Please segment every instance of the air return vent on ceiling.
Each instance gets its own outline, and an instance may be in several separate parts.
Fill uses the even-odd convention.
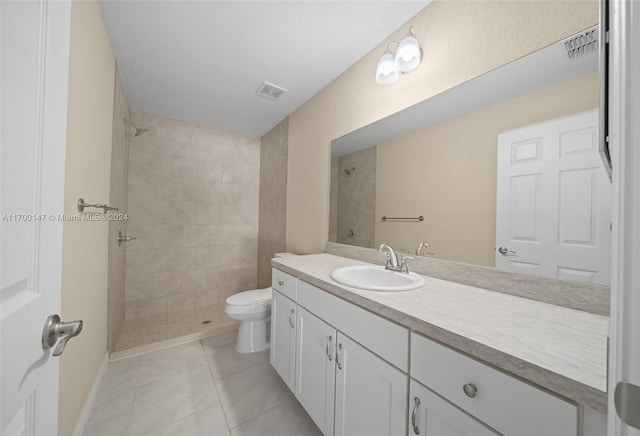
[[[599,47],[599,37],[598,26],[579,33],[567,39],[561,43],[565,54],[569,60],[575,59],[591,53],[597,52]]]
[[[273,100],[278,100],[287,90],[283,88],[268,82],[264,81],[259,87],[255,94]]]

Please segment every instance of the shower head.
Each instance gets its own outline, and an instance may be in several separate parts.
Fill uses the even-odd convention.
[[[149,129],[139,128],[133,124],[133,123],[125,118],[123,118],[123,123],[128,124],[132,126],[136,129],[134,136],[135,137],[136,137],[144,133],[149,131]]]

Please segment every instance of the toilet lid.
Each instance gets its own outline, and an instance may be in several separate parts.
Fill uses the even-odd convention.
[[[265,304],[270,302],[272,298],[272,288],[270,287],[268,288],[251,290],[238,293],[231,296],[226,299],[226,304],[230,305],[239,306],[254,305],[261,304]]]

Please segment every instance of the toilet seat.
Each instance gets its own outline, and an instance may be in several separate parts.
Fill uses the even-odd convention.
[[[268,288],[245,291],[235,294],[227,298],[225,302],[225,312],[229,314],[245,314],[265,312],[270,310],[272,295],[272,288]]]
[[[246,305],[262,304],[270,302],[272,298],[272,287],[267,287],[269,288],[257,289],[240,292],[236,294],[229,296],[226,300],[226,304],[237,306]]]

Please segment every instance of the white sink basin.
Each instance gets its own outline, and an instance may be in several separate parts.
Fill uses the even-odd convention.
[[[366,290],[379,291],[404,291],[413,290],[423,286],[425,282],[423,277],[414,273],[403,273],[386,270],[383,266],[365,265],[359,265],[335,269],[331,274],[331,278],[337,282],[344,285]]]

